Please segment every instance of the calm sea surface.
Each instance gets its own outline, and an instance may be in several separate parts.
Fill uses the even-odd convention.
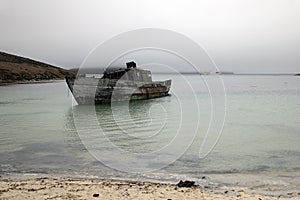
[[[271,76],[227,75],[222,76],[226,90],[227,98],[226,117],[223,131],[213,150],[203,159],[199,159],[199,150],[205,134],[209,127],[210,111],[210,97],[201,78],[195,75],[187,75],[183,78],[177,75],[153,75],[159,80],[172,78],[173,82],[171,96],[151,100],[131,102],[129,106],[129,118],[121,112],[113,114],[109,105],[89,106],[72,106],[72,96],[68,91],[65,82],[0,86],[0,174],[31,173],[93,175],[109,178],[147,179],[165,181],[176,181],[182,178],[189,178],[205,184],[209,182],[243,184],[254,187],[260,184],[278,185],[282,184],[288,187],[299,186],[300,168],[300,77],[290,76]],[[180,126],[190,126],[182,123],[193,123],[196,119],[194,113],[182,115],[181,106],[193,110],[195,98],[199,104],[200,114],[200,122],[195,139],[187,150],[182,150],[184,154],[174,162],[160,170],[148,173],[126,173],[111,169],[95,159],[84,146],[76,130],[77,126],[86,131],[85,139],[89,137],[91,130],[95,128],[89,121],[81,121],[80,125],[75,123],[73,113],[78,113],[84,117],[92,112],[96,113],[98,124],[105,133],[106,137],[121,149],[132,153],[151,152],[163,147],[175,137]],[[109,162],[118,162],[122,166],[122,158],[115,155],[107,158]],[[99,142],[97,149],[106,148],[106,144]],[[187,80],[193,89],[186,88]],[[237,181],[242,175],[248,179]],[[260,181],[264,176],[269,182]],[[130,134],[131,140],[126,136]],[[206,179],[200,179],[206,175]]]

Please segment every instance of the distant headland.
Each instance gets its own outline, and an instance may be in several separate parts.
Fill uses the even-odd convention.
[[[19,56],[14,55],[3,52],[0,52],[0,84],[15,83],[28,83],[38,81],[60,80],[65,78],[67,76],[75,76],[74,72],[67,70],[48,64]]]

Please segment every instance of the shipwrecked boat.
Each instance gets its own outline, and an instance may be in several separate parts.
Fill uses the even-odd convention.
[[[140,69],[137,68],[136,64],[134,61],[126,63],[127,68],[110,69],[106,69],[101,77],[94,76],[90,77],[80,75],[75,78],[73,77],[66,77],[66,81],[69,88],[78,104],[97,104],[108,103],[113,101],[140,100],[168,96],[171,85],[171,80],[159,81],[152,81],[152,76],[151,71]]]

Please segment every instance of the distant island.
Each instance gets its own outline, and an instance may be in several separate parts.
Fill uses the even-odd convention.
[[[300,73],[296,73],[298,74],[295,74],[295,76],[300,76]]]
[[[14,55],[3,52],[0,52],[0,84],[13,83],[24,83],[36,81],[60,80],[68,76],[75,76],[74,72],[67,70],[48,64],[19,56]]]
[[[162,74],[171,75],[175,74],[192,75],[213,75],[217,74],[224,75],[234,75],[234,73],[232,72],[225,71],[211,72],[207,72],[189,71],[172,72],[168,71],[152,71],[152,74]],[[95,68],[97,67],[84,67],[86,68],[81,68],[79,71],[79,68],[73,68],[69,70],[71,71],[77,74],[77,73],[84,74],[101,74],[108,68],[101,67]],[[120,69],[123,67],[109,67],[110,70],[115,70]]]

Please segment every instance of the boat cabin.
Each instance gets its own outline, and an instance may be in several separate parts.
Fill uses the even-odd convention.
[[[152,82],[152,76],[150,71],[136,68],[136,63],[132,61],[127,63],[126,64],[127,68],[111,69],[107,69],[104,73],[102,78],[113,79],[120,79],[129,81],[144,82]]]

